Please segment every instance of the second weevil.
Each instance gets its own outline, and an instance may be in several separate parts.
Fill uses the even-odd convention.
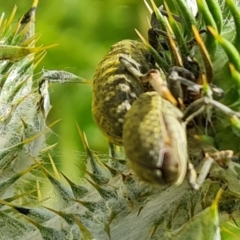
[[[101,62],[97,66],[93,80],[93,88],[92,111],[93,117],[96,123],[103,133],[108,139],[111,142],[117,145],[122,145],[122,126],[126,112],[130,109],[133,102],[144,92],[152,90],[151,86],[147,83],[141,82],[139,78],[128,71],[126,67],[119,59],[122,57],[130,59],[136,69],[142,74],[144,74],[155,67],[154,59],[143,43],[131,40],[123,40],[113,45],[110,50]]]

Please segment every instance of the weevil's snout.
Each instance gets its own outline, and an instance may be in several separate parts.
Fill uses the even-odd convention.
[[[182,170],[180,164],[179,165],[179,160],[177,156],[174,152],[174,149],[171,148],[167,150],[169,151],[165,151],[164,156],[164,160],[161,167],[162,177],[162,181],[166,184],[173,184],[180,185],[182,182],[182,180],[179,181],[179,177]]]
[[[162,158],[162,162],[161,166],[153,165],[149,163],[152,161],[145,161],[147,162],[141,161],[131,161],[131,166],[135,173],[139,176],[141,176],[141,179],[145,181],[153,184],[160,185],[174,184],[179,185],[182,183],[183,179],[179,179],[181,175],[181,167],[179,164],[179,160],[175,154],[173,154],[173,149],[169,149],[165,150],[161,157]]]

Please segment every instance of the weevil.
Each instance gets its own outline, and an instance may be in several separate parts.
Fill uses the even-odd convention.
[[[125,114],[131,107],[132,103],[138,98],[138,96],[144,92],[152,90],[152,87],[147,82],[143,83],[140,79],[127,70],[125,66],[118,60],[122,57],[130,59],[136,69],[143,74],[147,72],[151,69],[155,68],[155,62],[151,54],[144,44],[140,42],[131,40],[123,40],[113,45],[110,50],[101,62],[97,66],[93,80],[93,88],[92,111],[93,117],[96,123],[102,131],[105,136],[109,139],[109,141],[117,145],[122,145],[122,126]]]
[[[152,84],[154,91],[141,94],[137,100],[132,105],[131,109],[126,113],[123,128],[123,145],[125,149],[127,159],[129,160],[132,168],[140,178],[148,182],[159,184],[171,184],[180,185],[183,181],[188,171],[189,173],[189,182],[194,189],[198,189],[204,181],[210,169],[213,162],[222,163],[219,159],[219,155],[213,156],[206,154],[204,163],[198,177],[194,168],[188,158],[186,128],[187,123],[196,116],[204,111],[209,105],[215,107],[229,115],[240,117],[239,113],[233,111],[224,105],[212,99],[210,95],[198,99],[189,105],[184,113],[177,108],[169,97],[170,92],[166,88],[161,86],[166,86],[158,70],[150,70],[147,74],[143,75],[137,71],[128,59],[121,59],[131,73],[142,79],[142,81],[146,81]],[[226,155],[229,160],[232,156],[232,151],[230,155]],[[196,86],[196,91],[202,86]],[[192,87],[193,84],[190,80],[189,83]]]

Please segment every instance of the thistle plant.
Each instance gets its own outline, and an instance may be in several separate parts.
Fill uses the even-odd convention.
[[[139,33],[141,45],[152,57],[163,73],[168,77],[170,68],[174,66],[183,67],[193,72],[194,76],[203,76],[195,81],[202,89],[200,94],[207,95],[209,91],[215,93],[222,89],[225,96],[214,96],[216,101],[232,110],[231,114],[226,114],[213,107],[205,106],[202,115],[195,120],[193,125],[186,128],[189,158],[198,172],[205,153],[214,154],[219,151],[232,150],[235,156],[221,164],[214,163],[202,187],[197,191],[192,189],[186,178],[181,185],[156,186],[146,183],[137,177],[130,167],[124,153],[118,146],[110,144],[110,155],[100,156],[90,149],[84,132],[77,127],[87,155],[87,160],[82,170],[84,175],[77,184],[72,182],[70,177],[59,172],[53,162],[50,153],[52,146],[46,145],[46,136],[51,133],[50,126],[46,126],[46,118],[50,109],[48,82],[87,82],[79,77],[64,71],[45,71],[39,79],[33,81],[33,73],[36,66],[40,64],[46,49],[52,46],[36,47],[38,38],[34,30],[34,23],[37,0],[32,7],[17,24],[13,24],[15,8],[7,21],[3,15],[0,20],[0,154],[0,216],[0,239],[48,239],[52,240],[67,239],[210,239],[227,239],[227,232],[233,240],[239,233],[239,204],[240,200],[239,183],[240,166],[238,161],[239,143],[239,94],[240,68],[239,41],[240,31],[238,2],[232,0],[220,1],[197,1],[198,16],[194,15],[184,1],[164,1],[164,11],[160,11],[153,1],[147,5],[152,15],[151,31],[157,30],[157,38],[146,40]],[[48,180],[52,188],[53,203],[50,207],[41,197],[42,182]],[[188,96],[185,104],[196,100]],[[231,224],[234,229],[226,230],[226,226]],[[123,142],[119,134],[116,143]],[[193,64],[189,64],[189,57],[193,60]],[[140,93],[150,90],[142,88]],[[164,49],[164,42],[169,45]],[[203,96],[195,96],[198,100]],[[51,162],[51,168],[47,167]]]

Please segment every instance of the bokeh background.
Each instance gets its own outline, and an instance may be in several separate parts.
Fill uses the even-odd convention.
[[[42,36],[38,43],[46,45],[56,43],[59,45],[49,50],[47,55],[36,71],[36,78],[38,77],[42,69],[55,70],[65,70],[87,79],[92,80],[96,66],[106,53],[111,45],[123,39],[139,39],[134,30],[136,27],[147,38],[147,18],[150,15],[143,1],[127,0],[61,0],[39,0],[39,4],[37,12],[36,28],[36,32],[41,32]],[[94,150],[100,153],[105,153],[109,150],[107,140],[101,133],[94,123],[91,114],[91,85],[81,84],[52,84],[50,88],[52,108],[48,118],[48,124],[60,118],[61,120],[53,129],[54,134],[48,139],[48,143],[51,144],[58,142],[58,146],[54,150],[53,157],[59,169],[73,180],[77,179],[79,173],[76,165],[79,165],[84,154],[84,150],[76,126],[76,122],[86,134],[90,147]],[[9,16],[15,4],[18,6],[17,14],[17,20],[21,17],[32,4],[32,0],[10,1],[0,0],[0,10]]]

